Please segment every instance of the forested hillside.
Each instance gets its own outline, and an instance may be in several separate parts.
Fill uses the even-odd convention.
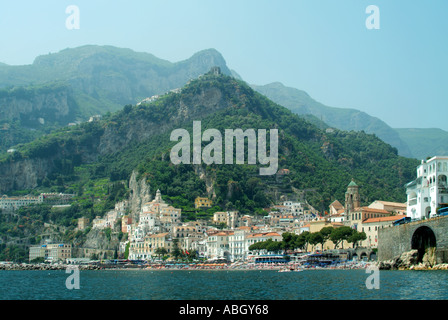
[[[327,133],[256,92],[243,82],[225,75],[209,74],[189,83],[180,93],[170,93],[149,104],[129,105],[97,122],[86,123],[70,128],[63,129],[20,147],[16,153],[2,156],[0,166],[0,188],[3,193],[21,190],[33,190],[48,189],[63,192],[82,192],[85,183],[105,179],[110,182],[128,180],[132,171],[138,169],[139,173],[148,177],[149,183],[169,197],[179,197],[190,202],[199,194],[214,196],[218,205],[243,211],[261,208],[272,201],[273,188],[293,193],[292,189],[315,189],[309,200],[319,208],[325,208],[335,199],[342,199],[348,183],[353,177],[361,187],[361,194],[364,204],[377,199],[393,201],[405,201],[404,184],[412,179],[417,161],[397,156],[397,150],[374,136],[361,132],[348,132],[337,130]],[[224,129],[279,129],[279,169],[289,169],[290,175],[258,176],[258,165],[172,165],[169,156],[170,149],[176,143],[169,141],[170,131],[179,128],[191,129],[194,120],[202,121],[202,130],[213,128],[220,130],[224,137]]]

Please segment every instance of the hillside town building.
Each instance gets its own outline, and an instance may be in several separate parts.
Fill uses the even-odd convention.
[[[195,208],[210,208],[212,205],[212,200],[209,199],[205,197],[197,197],[195,200]]]
[[[65,262],[67,258],[68,259],[72,257],[72,244],[45,244],[37,246],[31,246],[29,252],[29,262],[37,258],[42,258],[46,261],[57,262],[61,261]]]
[[[416,179],[406,184],[407,204],[407,216],[413,219],[427,219],[436,216],[437,212],[439,208],[448,206],[448,185],[447,181],[448,173],[448,157],[436,156],[427,160],[422,160],[420,165],[417,168],[417,175]]]
[[[29,205],[45,204],[57,206],[58,205],[66,205],[70,203],[75,194],[51,193],[42,193],[38,196],[33,196],[29,195],[20,197],[8,197],[7,195],[3,195],[0,199],[0,209],[5,210],[16,210],[22,207],[31,206]]]

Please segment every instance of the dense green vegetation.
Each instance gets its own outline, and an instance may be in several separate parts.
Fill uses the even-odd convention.
[[[25,158],[37,158],[57,154],[59,159],[53,160],[54,170],[41,181],[40,188],[55,188],[59,191],[81,193],[86,183],[106,179],[110,182],[128,180],[132,171],[136,168],[141,176],[145,174],[153,190],[160,189],[163,194],[180,203],[185,199],[191,204],[196,196],[206,194],[205,181],[199,178],[198,169],[207,174],[213,181],[217,204],[225,208],[253,211],[268,205],[271,199],[266,191],[273,187],[284,190],[313,188],[317,192],[309,194],[311,202],[319,208],[325,208],[335,199],[342,199],[348,183],[353,177],[361,187],[361,198],[366,204],[376,199],[395,201],[405,201],[403,185],[412,180],[417,161],[397,156],[397,150],[374,136],[361,132],[347,132],[338,130],[328,134],[284,108],[275,104],[251,89],[244,82],[222,75],[218,77],[208,76],[192,82],[179,94],[169,94],[149,105],[127,106],[121,111],[108,116],[100,122],[87,123],[58,131],[19,148],[17,153],[5,156],[0,160],[7,163]],[[280,133],[279,142],[279,168],[290,169],[290,175],[283,177],[258,175],[258,165],[172,165],[168,154],[175,143],[168,140],[172,129],[182,127],[192,132],[192,120],[174,119],[172,126],[170,120],[177,114],[180,101],[193,101],[209,88],[217,88],[230,107],[223,107],[201,117],[202,131],[211,128],[219,129],[223,137],[225,128],[278,128]],[[137,119],[148,123],[148,128],[156,124],[164,129],[141,141],[135,140],[124,146],[117,146],[117,152],[98,155],[96,149],[105,132],[105,128],[113,128],[115,135],[126,135]],[[86,162],[86,153],[95,157]]]
[[[0,166],[6,166],[24,159],[42,159],[50,162],[51,166],[46,176],[39,179],[37,188],[31,190],[11,189],[10,192],[30,192],[36,194],[43,191],[68,192],[78,194],[72,207],[54,217],[43,209],[35,212],[37,220],[48,221],[72,230],[76,218],[83,216],[92,218],[103,214],[113,207],[114,203],[128,196],[127,184],[132,171],[137,170],[139,178],[145,176],[152,190],[160,189],[166,200],[175,206],[183,209],[184,219],[208,218],[214,212],[220,210],[238,210],[242,212],[263,214],[263,209],[278,199],[278,194],[287,194],[296,199],[303,197],[322,213],[334,199],[343,200],[347,185],[353,177],[360,187],[362,205],[366,205],[375,200],[405,202],[405,195],[403,185],[414,178],[414,172],[418,161],[397,156],[397,150],[374,136],[361,132],[335,130],[332,134],[326,132],[283,107],[279,106],[253,90],[243,82],[224,75],[216,76],[209,74],[191,82],[183,88],[181,93],[170,93],[151,103],[137,106],[127,105],[120,111],[106,115],[102,120],[59,130],[19,147],[17,153],[0,155]],[[289,169],[289,175],[259,176],[259,165],[213,165],[174,164],[170,161],[169,152],[176,143],[169,140],[171,130],[184,127],[192,135],[193,120],[201,120],[202,130],[218,129],[224,138],[224,129],[268,129],[277,128],[279,132],[279,169]],[[193,203],[196,196],[211,196],[211,192],[215,195],[213,208],[201,211],[194,210]],[[113,147],[99,153],[99,148],[109,144]],[[179,115],[182,106],[188,106],[186,113]],[[67,236],[76,237],[69,230]],[[209,143],[202,142],[203,147]]]
[[[396,131],[381,120],[356,109],[330,107],[316,101],[305,92],[294,88],[287,87],[278,82],[261,86],[251,85],[254,89],[297,114],[308,119],[311,114],[328,125],[326,126],[348,131],[364,131],[371,134],[374,134],[387,143],[397,148],[399,154],[409,158],[412,154],[406,142],[399,135]]]
[[[307,231],[302,233],[299,235],[288,232],[282,233],[282,241],[274,241],[271,239],[254,243],[249,248],[249,250],[254,251],[265,250],[270,252],[289,251],[301,250],[306,251],[309,244],[310,245],[317,250],[319,245],[321,249],[327,241],[332,241],[336,249],[337,249],[344,240],[352,244],[355,248],[358,242],[366,239],[366,234],[363,232],[359,232],[347,226],[337,228],[331,227],[323,227],[320,231],[311,233]]]
[[[0,153],[21,143],[29,142],[53,129],[65,126],[76,121],[85,122],[90,116],[120,110],[124,104],[134,104],[143,99],[158,94],[163,94],[169,90],[183,86],[188,80],[208,71],[214,65],[220,66],[224,73],[231,74],[223,58],[217,51],[212,49],[199,52],[187,60],[175,63],[160,59],[150,54],[109,46],[97,46],[88,45],[80,47],[68,49],[55,53],[37,57],[33,64],[24,66],[11,66],[0,63],[0,101],[3,109],[0,115]],[[45,119],[44,123],[39,123],[38,118]]]

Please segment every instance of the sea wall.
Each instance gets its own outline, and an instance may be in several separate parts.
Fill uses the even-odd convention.
[[[437,264],[448,263],[448,217],[441,217],[418,221],[378,230],[378,261],[388,261],[399,258],[404,253],[409,252],[414,249],[418,249],[422,242],[427,246],[431,246],[435,248],[434,254]]]

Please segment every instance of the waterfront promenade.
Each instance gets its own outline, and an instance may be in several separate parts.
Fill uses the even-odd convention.
[[[231,264],[223,263],[219,264],[201,263],[193,263],[189,264],[181,263],[141,264],[126,264],[122,265],[110,264],[50,264],[42,263],[38,264],[22,263],[6,263],[0,264],[0,270],[64,270],[76,267],[80,270],[108,270],[112,269],[117,270],[134,270],[138,269],[149,270],[279,270],[286,269],[293,270],[338,269],[365,269],[375,264],[363,262],[348,262],[329,266],[304,266],[297,263],[261,263],[257,264],[251,263],[235,263]]]

